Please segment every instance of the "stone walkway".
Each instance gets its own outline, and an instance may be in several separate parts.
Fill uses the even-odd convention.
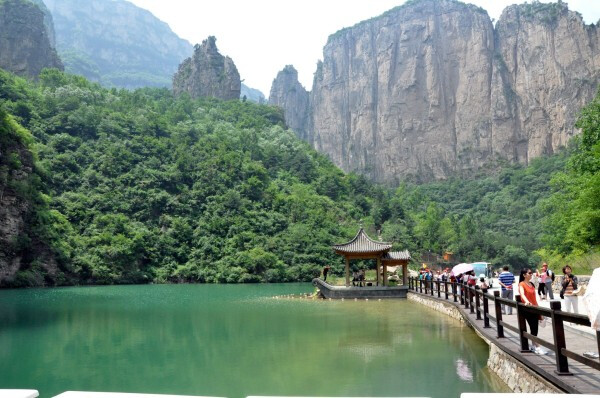
[[[458,303],[454,303],[450,294],[450,300],[446,301],[443,297],[439,299],[435,296],[421,294],[410,290],[411,293],[425,296],[431,299],[444,301],[458,307],[461,312],[470,322],[477,331],[504,351],[558,387],[569,393],[590,394],[600,394],[600,371],[579,363],[573,359],[568,360],[571,376],[562,376],[555,373],[556,365],[554,352],[550,352],[546,355],[540,355],[532,353],[521,353],[519,337],[517,333],[504,328],[505,337],[498,340],[495,321],[490,319],[490,328],[484,328],[484,321],[476,319],[476,314],[471,314],[470,309],[466,309]],[[579,354],[588,351],[598,352],[598,346],[595,335],[586,334],[565,328],[566,345],[568,349]],[[538,336],[552,345],[554,341],[551,320],[548,319],[547,326],[539,330]],[[514,310],[512,315],[503,315],[503,320],[518,329],[516,312]],[[490,301],[490,315],[494,316],[494,303]]]

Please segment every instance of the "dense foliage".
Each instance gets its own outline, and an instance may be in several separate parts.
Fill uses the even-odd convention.
[[[385,240],[394,240],[396,249],[409,249],[418,263],[426,253],[454,252],[457,260],[484,261],[515,266],[536,265],[542,255],[565,255],[592,250],[599,244],[599,136],[600,100],[596,100],[584,112],[579,124],[584,133],[572,148],[554,156],[537,159],[529,166],[508,165],[493,173],[468,180],[455,179],[423,185],[405,184],[394,190],[371,184],[360,176],[344,173],[285,129],[281,112],[277,108],[240,101],[175,99],[167,89],[141,89],[134,91],[105,89],[82,78],[47,69],[34,84],[0,71],[0,109],[30,137],[29,147],[38,154],[38,178],[30,191],[41,192],[34,202],[39,226],[30,234],[53,250],[62,271],[57,278],[46,278],[45,283],[76,283],[217,282],[221,283],[311,280],[325,264],[332,264],[334,273],[342,271],[342,260],[332,252],[329,245],[350,239],[361,221],[374,238],[379,230]],[[25,263],[14,285],[37,285],[44,270],[33,261]]]
[[[61,245],[54,248],[71,267],[78,283],[135,283],[155,281],[243,282],[307,280],[316,275],[326,262],[340,262],[328,246],[351,235],[369,207],[368,203],[356,204],[352,199],[355,189],[365,189],[364,181],[356,176],[346,175],[283,128],[282,114],[278,109],[240,101],[174,99],[166,89],[144,89],[133,92],[104,89],[81,78],[49,70],[40,76],[39,84],[33,85],[5,73],[0,74],[1,105],[35,136],[40,168],[46,170],[51,206],[68,221],[70,228],[63,228]]]

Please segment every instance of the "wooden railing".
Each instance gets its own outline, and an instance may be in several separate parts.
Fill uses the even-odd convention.
[[[516,295],[515,300],[500,298],[500,291],[494,291],[493,294],[488,293],[488,289],[481,289],[477,286],[473,287],[454,282],[434,280],[430,281],[421,280],[414,277],[409,277],[409,289],[419,293],[440,298],[458,303],[475,316],[477,320],[483,320],[483,328],[490,328],[490,320],[496,324],[496,336],[499,340],[505,337],[504,332],[505,328],[519,335],[521,353],[530,351],[528,339],[554,352],[556,359],[556,373],[560,375],[570,375],[568,358],[600,371],[600,361],[585,357],[566,348],[564,322],[570,322],[577,325],[591,326],[588,316],[561,311],[561,302],[555,301],[550,302],[551,308],[527,306],[520,302],[520,296]],[[526,327],[526,317],[529,314],[550,318],[554,341],[550,342],[528,333]],[[503,322],[501,305],[515,308],[518,322],[518,328],[504,321]],[[600,352],[600,331],[596,331],[596,339],[598,348]],[[494,315],[490,315],[490,301],[492,304],[492,310]]]

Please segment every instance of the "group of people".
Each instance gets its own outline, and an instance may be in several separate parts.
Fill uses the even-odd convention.
[[[537,298],[539,294],[540,300],[545,300],[549,294],[551,300],[553,297],[552,282],[554,279],[554,275],[547,265],[545,262],[542,267],[542,273],[537,270],[534,272],[529,268],[522,269],[519,277],[518,290],[521,302],[526,306],[538,306]],[[578,281],[576,276],[572,274],[572,269],[569,265],[565,265],[562,270],[564,275],[561,285],[560,296],[565,302],[565,311],[578,313],[578,304],[577,297],[575,293],[578,288]],[[499,276],[499,281],[501,288],[501,296],[504,298],[513,299],[513,285],[515,281],[514,275],[509,271],[509,267],[505,266],[502,273]],[[543,320],[543,316],[525,312],[525,318],[530,330],[530,334],[537,337],[539,325]],[[544,355],[547,351],[533,342],[531,348],[533,352]],[[508,315],[512,315],[512,307],[502,304],[502,312]],[[538,278],[539,285],[537,289],[533,278]],[[539,288],[544,284],[544,289]]]
[[[427,289],[430,285],[430,282],[434,280],[444,282],[448,281],[452,283],[456,282],[460,284],[466,281],[468,286],[478,286],[482,289],[485,289],[489,287],[486,277],[482,274],[477,277],[473,271],[469,271],[463,274],[455,275],[451,273],[449,268],[435,271],[425,268],[420,270],[419,275],[419,279],[425,281]]]

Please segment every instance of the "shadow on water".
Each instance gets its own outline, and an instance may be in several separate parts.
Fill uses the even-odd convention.
[[[1,319],[6,326],[0,329],[0,388],[38,388],[45,398],[67,390],[90,390],[224,396],[234,398],[250,395],[357,396],[411,396],[452,397],[463,391],[502,391],[486,369],[488,346],[468,328],[427,308],[406,301],[334,302],[271,298],[276,295],[311,292],[312,286],[299,285],[212,286],[130,286],[47,290],[43,292],[19,291],[12,298],[0,291]]]

